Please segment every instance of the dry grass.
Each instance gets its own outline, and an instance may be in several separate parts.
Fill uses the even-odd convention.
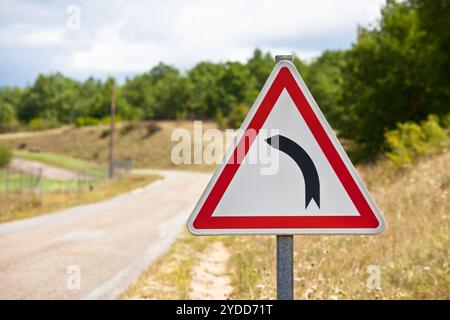
[[[441,155],[422,160],[412,169],[394,172],[386,162],[358,167],[359,171],[384,214],[387,226],[383,234],[376,236],[295,236],[295,298],[300,299],[450,299],[449,222],[450,203],[449,199],[450,185],[450,151]],[[207,241],[223,241],[232,254],[229,264],[234,289],[232,299],[272,299],[276,297],[275,282],[275,236],[194,237],[186,235],[179,240],[168,254],[162,257],[147,270],[124,298],[164,298],[168,299],[185,298],[190,279],[190,269],[196,262],[196,252],[202,252]],[[371,289],[367,288],[368,268],[373,265],[381,269],[381,289]]]
[[[59,210],[69,207],[78,205],[91,203],[104,200],[115,196],[147,185],[162,177],[155,175],[130,175],[106,182],[97,186],[90,190],[79,192],[59,192],[43,193],[42,198],[32,195],[22,195],[12,193],[8,195],[0,193],[0,201],[5,202],[3,197],[9,196],[8,202],[10,206],[0,212],[0,223],[12,220],[27,218],[34,216]]]
[[[116,138],[116,158],[132,158],[134,167],[138,168],[208,170],[213,170],[214,166],[204,165],[185,165],[177,166],[172,163],[170,157],[172,148],[177,142],[171,142],[171,134],[175,128],[184,128],[193,133],[193,121],[160,121],[152,122],[121,123],[118,127]],[[18,134],[10,135],[0,135],[0,146],[6,146],[14,149],[21,148],[63,155],[98,163],[106,163],[108,156],[108,126],[95,126],[79,128],[69,126],[58,130],[39,132],[23,135]],[[214,122],[203,122],[203,130],[217,127]]]
[[[190,289],[192,267],[198,263],[198,259],[201,253],[203,253],[209,243],[216,241],[216,237],[209,237],[195,238],[186,234],[176,241],[168,252],[154,263],[141,275],[136,283],[130,287],[128,291],[121,297],[124,299],[189,299]]]
[[[386,168],[386,164],[358,168],[364,179],[369,182],[371,192],[385,216],[387,227],[383,234],[376,236],[296,236],[295,241],[295,297],[303,299],[450,299],[449,231],[450,151],[442,155],[421,161],[416,167],[409,171],[381,174]],[[230,265],[236,269],[249,262],[247,274],[240,272],[235,274],[235,287],[234,298],[274,298],[276,294],[275,287],[275,241],[274,237],[230,237],[228,244],[236,254]],[[381,290],[372,290],[367,288],[368,273],[367,268],[372,265],[379,266],[381,271]]]

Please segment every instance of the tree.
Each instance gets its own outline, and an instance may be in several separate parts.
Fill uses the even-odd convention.
[[[227,116],[233,106],[243,103],[246,104],[251,104],[256,99],[258,92],[256,85],[257,81],[254,75],[252,74],[247,66],[239,62],[227,62],[225,65],[225,71],[219,81],[218,85],[220,89],[220,104],[224,115]]]
[[[156,82],[155,87],[155,118],[162,119],[166,119],[185,118],[190,110],[191,91],[191,86],[189,81],[186,77],[182,77],[176,73],[170,72]]]
[[[66,77],[59,73],[47,75],[39,75],[33,86],[25,94],[23,103],[18,106],[18,116],[21,121],[28,122],[35,118],[53,119],[61,122],[68,123],[73,122],[76,117],[73,107],[77,99],[79,90],[79,82]]]
[[[149,120],[147,119],[152,119],[155,115],[155,108],[156,102],[155,98],[153,82],[148,72],[144,74],[139,75],[131,79],[127,79],[122,89],[123,96],[127,103],[133,107],[139,118]]]
[[[155,105],[154,106],[154,117],[158,119],[164,119],[185,118],[190,108],[191,88],[189,80],[185,77],[181,76],[179,70],[174,67],[161,63],[160,63],[149,72],[151,83],[154,88]]]
[[[345,57],[345,52],[341,51],[325,51],[321,56],[316,59],[307,67],[308,69],[305,80],[311,92],[327,119],[331,123],[333,128],[339,128],[339,120],[343,115],[345,111],[342,106],[342,88],[344,80],[343,71],[346,62]]]
[[[424,41],[427,47],[431,48],[427,57],[427,71],[425,75],[430,93],[430,98],[429,103],[433,105],[432,108],[440,113],[448,112],[448,102],[450,99],[450,40],[450,0],[410,0],[411,6],[417,10],[418,15],[419,25],[426,35]]]
[[[92,111],[93,106],[98,92],[102,86],[101,80],[95,80],[94,78],[90,77],[79,86],[78,94],[76,99],[72,107],[72,114],[75,119],[82,117],[88,117]]]
[[[220,80],[224,75],[226,70],[224,64],[219,63],[201,62],[191,69],[188,73],[188,77],[192,86],[192,108],[191,110],[194,115],[201,118],[214,118],[217,112],[222,106],[222,91],[220,88]]]
[[[360,145],[366,157],[370,157],[380,151],[384,144],[384,132],[394,129],[397,122],[416,121],[423,119],[430,113],[436,112],[436,105],[430,102],[432,89],[426,75],[429,71],[429,58],[433,50],[432,46],[426,42],[427,34],[420,28],[418,12],[408,3],[400,3],[389,1],[382,10],[382,18],[379,26],[368,30],[364,29],[357,42],[347,54],[347,63],[344,70],[343,100],[342,104],[346,108],[341,112],[341,134],[345,137],[353,139]]]
[[[252,57],[248,60],[247,65],[251,74],[257,79],[255,85],[257,90],[261,90],[275,65],[275,61],[273,57],[272,57],[270,53],[264,53],[259,49],[255,49]]]
[[[4,132],[12,130],[17,127],[16,108],[21,102],[23,97],[24,90],[16,87],[5,87],[0,89],[0,132]]]
[[[89,117],[100,118],[104,118],[110,115],[111,102],[112,94],[111,87],[112,89],[112,82],[116,80],[110,76],[105,83],[99,85],[96,91],[95,97],[89,109],[88,114]],[[122,94],[120,86],[116,86],[116,114],[125,119],[133,119],[133,110],[124,98]]]

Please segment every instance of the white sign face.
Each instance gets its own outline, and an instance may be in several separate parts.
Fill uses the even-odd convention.
[[[195,235],[222,234],[326,234],[335,233],[348,234],[374,234],[382,232],[384,225],[382,216],[327,122],[292,63],[287,61],[282,61],[277,64],[241,127],[242,134],[236,138],[235,144],[230,147],[223,164],[219,166],[195,208],[188,222],[189,231]]]

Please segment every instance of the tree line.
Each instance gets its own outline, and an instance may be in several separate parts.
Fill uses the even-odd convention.
[[[359,30],[357,40],[349,50],[327,51],[308,63],[295,56],[294,63],[330,123],[340,136],[354,142],[365,156],[370,157],[380,152],[385,146],[384,132],[395,129],[398,122],[412,121],[419,122],[431,114],[442,115],[449,112],[450,82],[450,0],[411,0],[400,2],[389,0],[382,9],[380,23]],[[244,63],[232,61],[221,63],[201,62],[185,72],[162,62],[149,71],[127,79],[121,86],[116,86],[117,112],[120,118],[134,120],[165,119],[215,119],[223,126],[238,127],[263,85],[275,64],[273,56],[256,48],[251,58]],[[60,73],[39,75],[33,84],[25,88],[11,87],[0,87],[0,130],[7,131],[22,126],[46,127],[69,123],[90,124],[108,116],[111,97],[111,87],[112,77],[103,82],[92,77],[81,83]]]

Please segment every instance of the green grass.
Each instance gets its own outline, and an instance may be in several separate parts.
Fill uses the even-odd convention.
[[[44,192],[40,198],[35,193],[12,193],[6,194],[0,191],[0,222],[4,222],[13,220],[26,218],[63,209],[68,207],[100,201],[140,188],[162,178],[157,175],[129,175],[117,179],[107,180],[103,183],[87,188],[82,189],[78,192],[72,192],[76,189],[68,190],[62,190],[57,188],[60,187],[59,182],[51,181],[47,181],[46,188],[53,192]]]
[[[14,150],[14,156],[16,157],[23,158],[29,160],[37,161],[53,166],[66,169],[75,171],[80,170],[90,170],[98,168],[97,164],[88,161],[75,158],[71,156],[60,154],[48,152],[34,152],[23,150]]]
[[[0,170],[0,192],[8,191],[11,192],[27,192],[31,190],[37,190],[38,181],[38,177],[23,173],[12,171],[8,172],[8,173],[4,170]],[[75,181],[52,180],[44,178],[42,180],[42,192],[55,192],[62,191],[71,192],[76,191],[83,185],[80,185]]]

